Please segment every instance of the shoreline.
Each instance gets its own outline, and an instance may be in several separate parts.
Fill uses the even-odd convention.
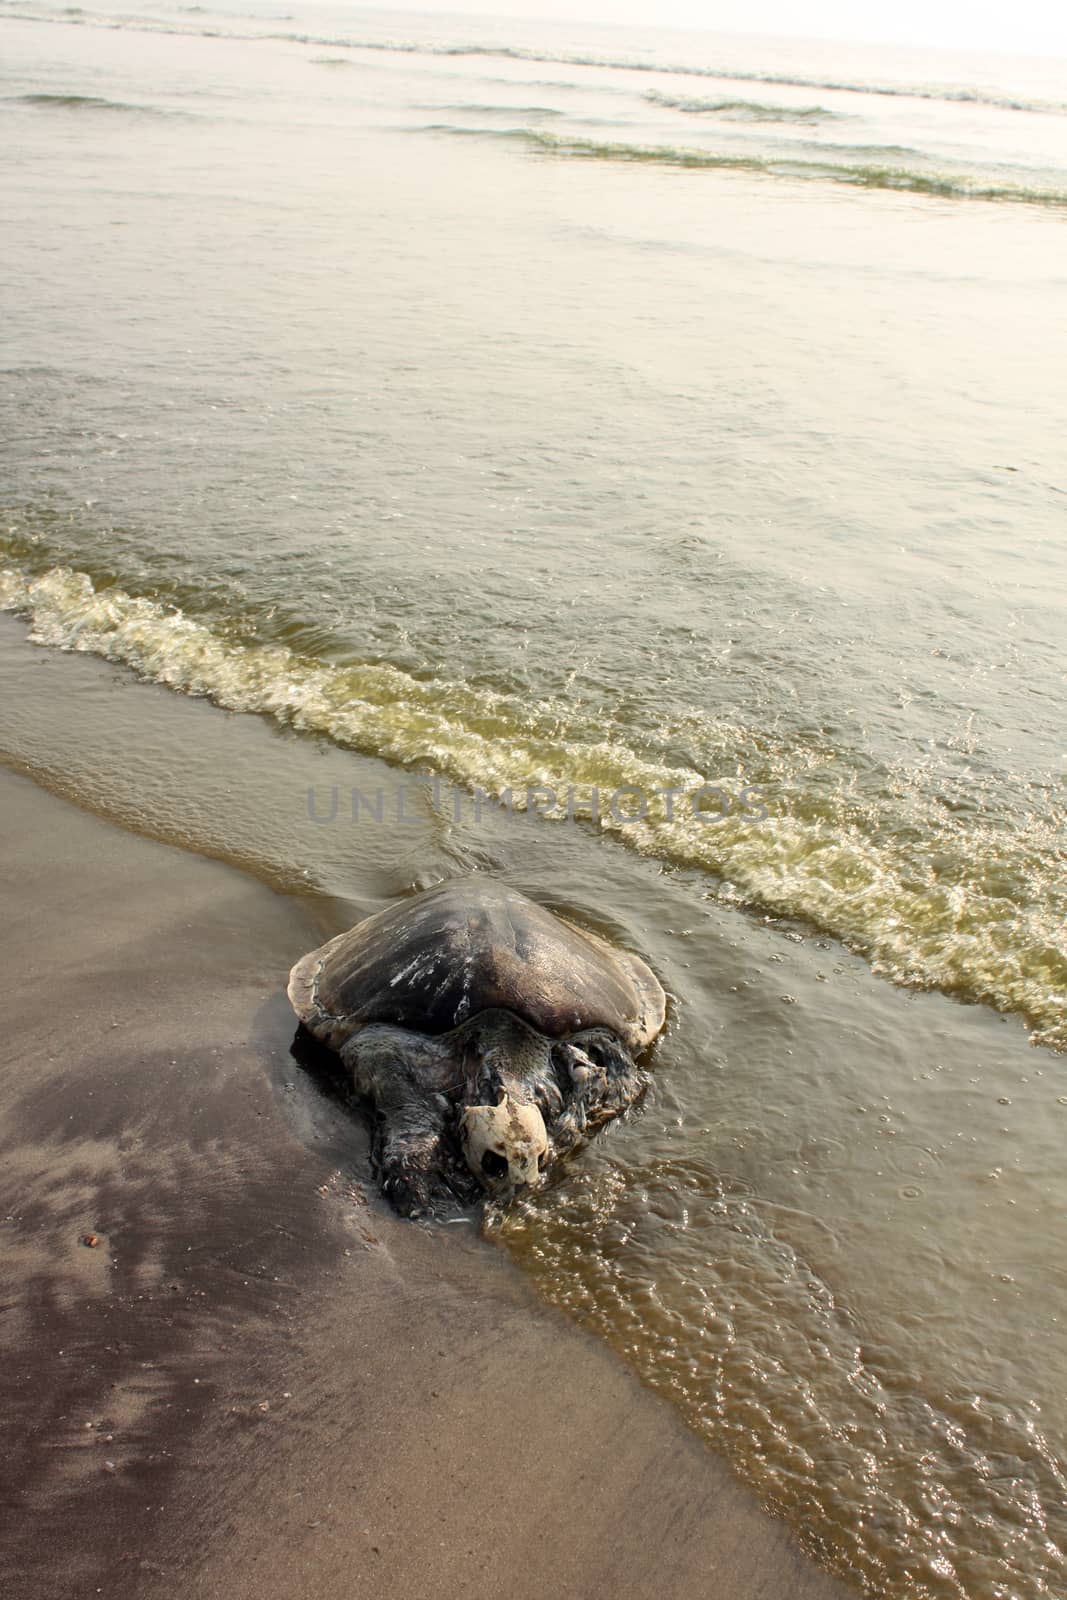
[[[293,959],[321,938],[312,901],[283,896],[233,867],[126,832],[0,767],[9,896],[2,940],[8,1004],[1,1099],[4,1187],[0,1216],[13,1287],[3,1319],[4,1508],[12,1531],[6,1592],[17,1600],[44,1593],[190,1596],[348,1596],[364,1578],[379,1596],[507,1586],[512,1593],[656,1595],[787,1593],[798,1600],[842,1600],[851,1590],[823,1572],[673,1412],[597,1341],[538,1300],[520,1272],[469,1226],[418,1228],[389,1214],[366,1179],[366,1137],[349,1115],[298,1084],[283,980]]]

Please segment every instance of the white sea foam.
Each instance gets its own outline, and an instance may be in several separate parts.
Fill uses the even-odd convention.
[[[884,825],[864,827],[864,814],[766,792],[767,818],[737,806],[713,822],[700,819],[684,798],[670,807],[662,790],[692,791],[717,782],[728,769],[702,772],[649,760],[616,735],[590,739],[589,729],[561,724],[560,709],[442,679],[421,680],[388,663],[334,664],[274,644],[237,642],[220,627],[116,587],[96,588],[87,574],[59,566],[36,575],[15,563],[0,569],[0,607],[25,616],[36,644],[95,654],[184,694],[207,697],[228,710],[258,714],[408,767],[415,766],[524,806],[528,784],[546,786],[575,813],[645,854],[705,871],[730,899],[772,914],[804,919],[867,955],[877,971],[900,982],[934,988],[1026,1016],[1041,1044],[1067,1049],[1067,957],[1061,937],[1063,876],[1053,819],[1033,822],[1029,833],[1009,838],[981,824],[937,840],[938,867],[887,833]],[[604,799],[621,790],[638,791],[643,801],[611,807]],[[737,793],[736,765],[726,790]]]

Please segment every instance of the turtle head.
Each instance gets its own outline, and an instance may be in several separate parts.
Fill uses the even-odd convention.
[[[467,1106],[460,1117],[459,1136],[465,1159],[479,1182],[492,1193],[534,1185],[547,1163],[549,1148],[544,1120],[537,1106],[521,1101],[502,1089],[498,1105]]]

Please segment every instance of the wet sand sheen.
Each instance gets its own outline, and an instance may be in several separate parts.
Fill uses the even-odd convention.
[[[321,1101],[295,1137],[291,1021],[280,987],[288,963],[318,935],[309,909],[222,865],[126,834],[1,770],[8,889],[3,941],[9,1021],[3,1044],[3,1230],[10,1270],[0,1382],[6,1435],[4,1500],[13,1537],[6,1591],[15,1600],[48,1592],[198,1595],[347,1595],[367,1581],[379,1596],[504,1587],[512,1594],[690,1594],[844,1596],[673,1414],[607,1353],[535,1301],[507,1262],[466,1228],[422,1229],[398,1222],[363,1192],[365,1140],[346,1115]]]

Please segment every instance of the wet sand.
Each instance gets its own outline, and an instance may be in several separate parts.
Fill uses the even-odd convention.
[[[4,1271],[0,1386],[4,1592],[12,1600],[54,1596],[336,1597],[450,1594],[782,1597],[822,1600],[849,1592],[815,1566],[676,1416],[588,1335],[539,1303],[507,1260],[465,1224],[431,1228],[399,1222],[367,1187],[366,1137],[344,1108],[309,1090],[289,1052],[293,1031],[282,982],[291,960],[322,936],[313,903],[284,897],[230,867],[123,832],[0,769],[4,875],[0,1202]]]

